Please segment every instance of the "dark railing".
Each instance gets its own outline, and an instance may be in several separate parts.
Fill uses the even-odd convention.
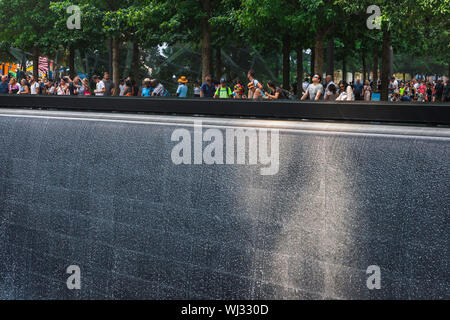
[[[300,119],[323,120],[384,122],[395,123],[440,124],[450,125],[450,103],[415,103],[401,102],[395,103],[354,101],[356,102],[316,102],[292,100],[265,101],[201,99],[154,98],[128,97],[94,97],[60,96],[5,95],[0,95],[0,107],[19,108],[46,108],[62,110],[82,110],[132,112],[140,112],[157,114],[199,115],[283,119]]]

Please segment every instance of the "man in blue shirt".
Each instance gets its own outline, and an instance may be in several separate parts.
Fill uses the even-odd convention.
[[[147,78],[145,79],[144,80],[144,85],[141,90],[141,96],[146,97],[150,97],[152,94],[153,88],[151,86],[151,79]]]
[[[216,90],[214,84],[212,83],[212,79],[211,75],[207,75],[205,78],[205,83],[203,83],[200,89],[200,97],[203,98],[213,98]]]
[[[9,90],[8,89],[7,77],[6,76],[2,76],[1,78],[0,85],[0,94],[8,94]]]
[[[364,86],[361,82],[359,78],[358,78],[355,83],[354,86],[354,92],[355,100],[363,100],[362,93],[363,88]]]
[[[176,93],[177,97],[182,98],[186,98],[187,96],[188,89],[187,85],[188,81],[186,77],[184,76],[182,76],[178,81],[179,85]]]

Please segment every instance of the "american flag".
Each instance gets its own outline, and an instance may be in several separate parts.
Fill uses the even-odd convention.
[[[49,62],[48,58],[44,57],[39,57],[39,75],[43,75],[44,74],[48,76],[49,66]]]

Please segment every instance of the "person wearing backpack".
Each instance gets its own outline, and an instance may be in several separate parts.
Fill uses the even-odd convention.
[[[224,99],[228,99],[232,97],[233,96],[232,91],[228,86],[227,87],[226,81],[223,77],[220,81],[220,85],[218,89],[217,89],[215,93],[214,98]]]

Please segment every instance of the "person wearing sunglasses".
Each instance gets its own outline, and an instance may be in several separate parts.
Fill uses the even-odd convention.
[[[339,83],[339,95],[336,101],[354,101],[355,99],[353,92],[353,90],[351,86],[347,84],[347,82],[343,80],[342,79]]]
[[[305,100],[309,97],[310,100],[314,101],[318,101],[323,93],[324,89],[322,84],[319,82],[321,82],[320,75],[316,74],[312,77],[312,82],[308,87],[305,93],[302,97],[301,100]]]

